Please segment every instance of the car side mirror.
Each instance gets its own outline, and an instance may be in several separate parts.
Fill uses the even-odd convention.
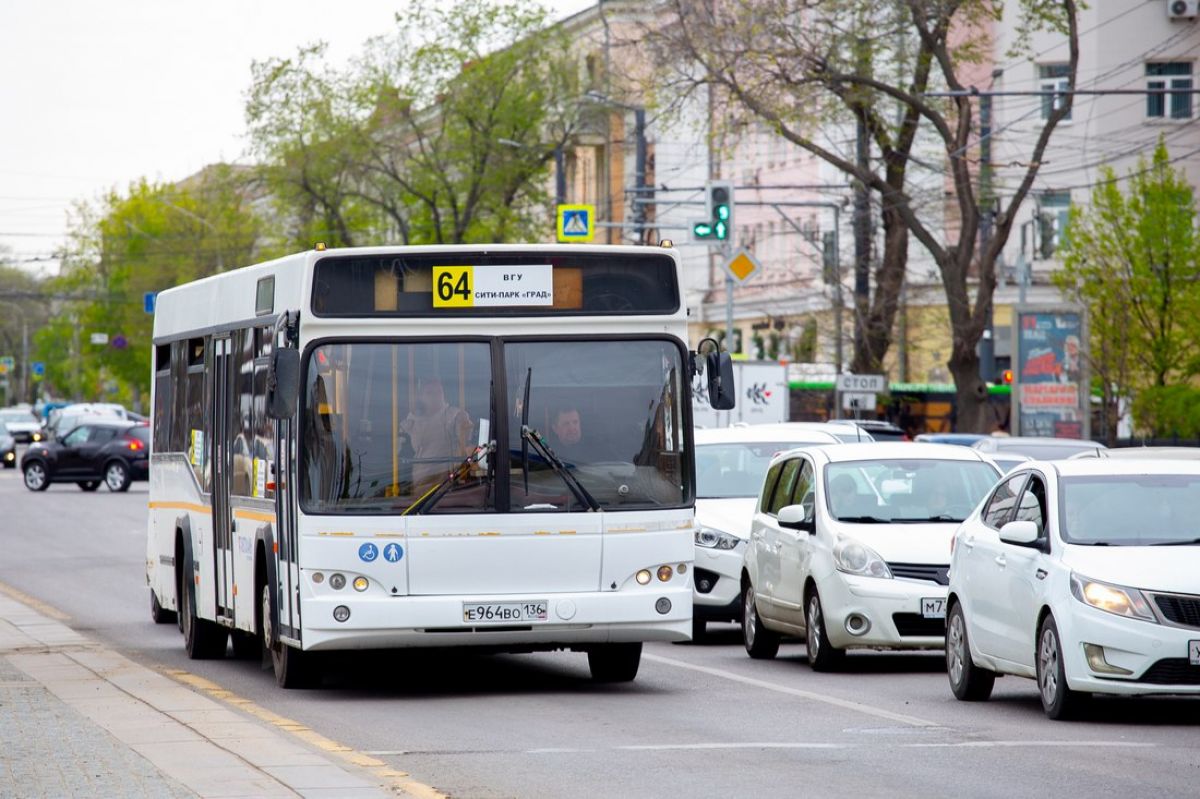
[[[781,509],[778,514],[778,522],[780,526],[789,529],[807,532],[811,534],[815,534],[815,522],[810,508],[803,505],[789,505]]]
[[[1015,520],[1007,523],[999,530],[999,539],[1006,543],[1017,545],[1026,546],[1036,543],[1040,537],[1038,527],[1034,522],[1025,520]]]
[[[267,412],[270,417],[277,420],[290,419],[295,413],[298,401],[300,362],[300,352],[290,347],[272,349],[267,404]]]

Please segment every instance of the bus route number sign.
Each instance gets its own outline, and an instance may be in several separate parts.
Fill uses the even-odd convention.
[[[432,269],[433,308],[448,308],[546,306],[553,305],[553,283],[552,266],[547,265],[493,266],[437,266]]]

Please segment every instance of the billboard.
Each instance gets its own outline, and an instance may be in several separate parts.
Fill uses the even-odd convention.
[[[734,361],[734,372],[737,403],[732,411],[719,411],[712,409],[708,402],[706,382],[702,376],[697,376],[693,383],[693,421],[695,425],[707,428],[727,427],[738,422],[754,424],[787,422],[789,412],[789,389],[786,365],[775,362]]]
[[[1090,436],[1088,379],[1084,349],[1087,341],[1086,322],[1082,309],[1073,306],[1029,307],[1015,308],[1013,359],[1013,413],[1014,435],[1086,438]]]

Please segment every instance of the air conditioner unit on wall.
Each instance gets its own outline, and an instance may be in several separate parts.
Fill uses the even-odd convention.
[[[1173,20],[1188,19],[1193,19],[1200,15],[1200,0],[1167,0],[1167,5],[1168,17]]]

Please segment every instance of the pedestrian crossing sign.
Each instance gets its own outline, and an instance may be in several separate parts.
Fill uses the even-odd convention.
[[[591,205],[558,205],[557,210],[557,241],[562,242],[592,242],[595,234],[595,208]]]

